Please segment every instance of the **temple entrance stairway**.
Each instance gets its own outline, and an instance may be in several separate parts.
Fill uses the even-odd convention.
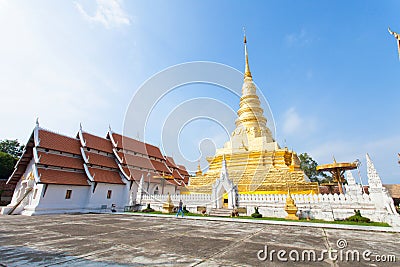
[[[233,210],[232,209],[218,208],[220,209],[216,208],[212,208],[210,211],[209,215],[211,216],[222,217],[230,217]]]

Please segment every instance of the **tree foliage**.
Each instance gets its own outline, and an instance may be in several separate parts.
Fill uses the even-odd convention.
[[[8,179],[11,174],[13,173],[14,167],[16,163],[21,156],[23,152],[24,148],[24,146],[19,144],[18,140],[11,140],[5,139],[0,141],[0,179]]]
[[[10,175],[11,175],[14,169],[14,167],[17,161],[18,160],[11,155],[3,152],[0,152],[0,179],[8,179]]]
[[[8,154],[12,156],[17,159],[22,155],[24,148],[24,146],[19,143],[17,139],[13,140],[12,140],[5,139],[0,141],[0,152],[3,152]]]
[[[300,163],[300,167],[309,178],[311,180],[309,181],[321,183],[322,182],[329,182],[331,181],[331,177],[322,172],[318,172],[316,168],[318,164],[311,156],[306,153],[303,153],[299,155]]]

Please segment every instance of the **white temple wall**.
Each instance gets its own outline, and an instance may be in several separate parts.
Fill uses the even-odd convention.
[[[168,185],[170,184],[164,186],[164,194],[168,194],[169,193],[170,195],[179,193],[176,190],[176,186],[174,185]]]
[[[136,200],[137,196],[138,188],[139,187],[138,182],[134,181],[132,181],[132,185],[128,193],[128,205],[131,206],[135,204],[136,204]],[[130,183],[129,181],[128,183]],[[130,184],[129,185],[130,187]]]
[[[34,188],[31,195],[32,199],[30,204],[24,207],[24,209],[21,214],[24,215],[34,215],[56,213],[60,213],[83,212],[86,204],[87,196],[90,186],[57,185],[49,184],[45,190],[46,185],[42,184],[38,184],[37,188]],[[71,190],[70,198],[68,199],[66,198],[67,190]],[[36,197],[34,198],[36,189],[38,189],[36,193]]]
[[[162,184],[154,183],[150,183],[149,189],[147,190],[146,191],[148,184],[149,183],[145,182],[145,192],[147,192],[151,195],[166,195],[169,193],[170,195],[180,193],[176,191],[176,186],[171,184],[166,184],[163,186]]]
[[[13,211],[13,214],[20,214],[24,209],[24,207],[30,204],[32,200],[32,196],[33,188],[37,187],[33,178],[30,173],[33,171],[34,161],[32,158],[28,164],[26,169],[22,177],[18,182],[15,188],[10,204],[0,210],[0,214],[8,214],[9,211],[13,209],[15,205],[17,205],[20,201],[20,205]]]
[[[26,177],[28,177],[30,173],[33,169],[34,160],[33,157],[27,166],[27,167],[22,177],[18,182],[14,190],[13,196],[11,202],[8,206],[13,206],[20,200],[24,193],[24,191],[27,186],[27,185],[25,182]]]
[[[43,192],[44,184],[35,184],[30,194],[27,196],[26,205],[21,205],[12,213],[15,214],[19,214],[24,213],[24,210],[27,209],[33,210],[38,206],[41,201],[42,196]]]
[[[129,184],[125,185],[118,184],[114,184],[98,183],[93,194],[93,190],[94,184],[90,187],[90,192],[87,193],[88,198],[88,202],[86,206],[87,209],[95,211],[99,211],[104,210],[103,207],[108,211],[111,209],[112,204],[115,204],[118,211],[123,211],[124,207],[129,204],[129,195],[128,197]],[[111,190],[111,194],[110,198],[106,198],[109,190]]]

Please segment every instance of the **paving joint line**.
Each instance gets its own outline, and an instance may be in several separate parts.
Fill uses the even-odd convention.
[[[324,241],[324,244],[327,250],[333,249],[332,248],[329,242],[327,233],[325,229],[323,227],[322,229]],[[326,261],[333,267],[338,267],[339,265],[335,262],[328,259],[329,260],[324,260]]]
[[[240,239],[235,241],[231,244],[216,252],[205,259],[204,259],[199,262],[198,262],[190,266],[196,266],[200,264],[204,263],[210,260],[211,260],[217,256],[219,256],[223,255],[232,249],[236,247],[246,240],[247,240],[265,230],[269,227],[267,226],[265,226],[260,229],[248,235],[247,235]]]

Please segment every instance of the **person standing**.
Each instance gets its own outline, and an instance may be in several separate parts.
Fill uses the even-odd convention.
[[[177,218],[180,212],[182,213],[182,217],[184,217],[183,204],[182,200],[180,200],[179,205],[178,211],[176,215]]]

